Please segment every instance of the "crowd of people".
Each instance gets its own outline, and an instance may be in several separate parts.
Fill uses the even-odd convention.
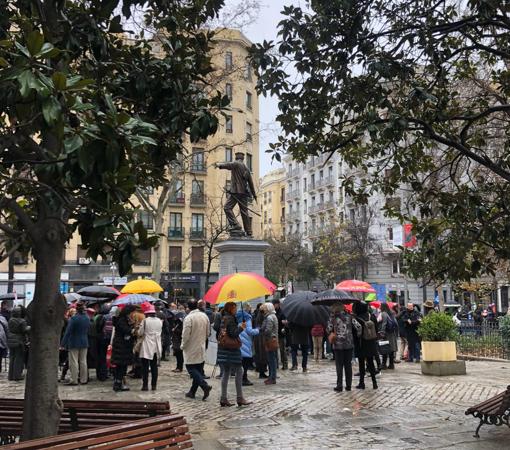
[[[251,404],[243,395],[243,387],[254,385],[249,378],[250,371],[254,371],[265,385],[277,384],[277,370],[299,371],[299,355],[303,374],[308,371],[309,354],[317,364],[323,359],[334,359],[337,373],[335,392],[351,391],[353,376],[353,361],[358,361],[358,389],[365,389],[365,378],[370,377],[374,389],[378,389],[377,376],[381,370],[392,370],[401,359],[411,362],[420,362],[420,340],[417,330],[422,318],[419,308],[411,303],[402,311],[382,303],[380,309],[374,309],[364,302],[355,302],[350,313],[340,302],[331,306],[329,322],[308,327],[286,320],[279,300],[259,304],[253,312],[250,304],[246,302],[239,311],[236,303],[228,302],[218,311],[203,301],[190,300],[185,304],[166,304],[160,300],[144,310],[138,305],[126,305],[122,307],[111,307],[107,304],[88,305],[78,302],[67,309],[63,324],[60,354],[60,382],[69,386],[89,383],[89,370],[95,370],[97,381],[113,380],[113,390],[119,392],[130,390],[128,379],[141,379],[141,390],[146,391],[150,389],[157,390],[159,363],[168,359],[171,350],[175,358],[175,367],[171,372],[178,373],[186,369],[191,379],[191,385],[185,396],[194,400],[200,388],[202,392],[202,400],[207,400],[212,389],[204,370],[210,334],[215,332],[218,349],[215,363],[221,368],[217,378],[221,379],[220,406],[225,407],[233,406],[228,397],[228,386],[230,378],[234,381],[237,405],[242,406]],[[22,306],[0,313],[0,357],[4,357],[9,350],[9,380],[21,380],[25,363],[30,328]]]

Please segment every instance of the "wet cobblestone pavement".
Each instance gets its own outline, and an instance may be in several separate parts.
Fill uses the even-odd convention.
[[[184,395],[190,384],[187,374],[172,374],[173,362],[163,362],[157,392],[141,392],[139,380],[130,380],[131,392],[113,393],[110,382],[100,383],[93,380],[86,386],[61,387],[61,398],[88,399],[169,400],[172,412],[185,415],[193,435],[195,450],[229,449],[443,449],[450,448],[472,450],[510,449],[510,430],[505,427],[483,426],[480,440],[472,437],[478,420],[464,415],[465,408],[503,391],[510,382],[510,363],[484,362],[467,362],[468,376],[428,377],[421,375],[419,364],[398,363],[395,371],[385,371],[379,377],[379,390],[372,390],[368,382],[366,390],[338,393],[332,390],[336,379],[334,363],[327,361],[310,364],[308,373],[280,371],[277,385],[266,386],[250,372],[254,386],[245,388],[245,397],[254,403],[247,407],[221,408],[219,404],[219,380],[210,379],[214,388],[208,401],[186,399]],[[23,397],[23,383],[7,382],[5,372],[0,374],[0,396]],[[229,383],[230,400],[235,401],[234,382]],[[208,366],[206,372],[210,375],[213,368]]]

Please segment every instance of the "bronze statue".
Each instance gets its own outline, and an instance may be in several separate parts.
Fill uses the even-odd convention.
[[[224,209],[228,221],[230,236],[233,237],[252,236],[252,228],[249,213],[248,203],[252,198],[257,201],[253,180],[250,171],[244,163],[244,153],[235,152],[235,162],[220,163],[216,163],[215,166],[220,169],[230,170],[232,174],[230,189],[227,193],[227,200]],[[233,209],[238,204],[243,224],[244,233],[234,214]]]

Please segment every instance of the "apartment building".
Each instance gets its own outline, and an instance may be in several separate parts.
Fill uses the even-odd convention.
[[[186,149],[183,156],[168,170],[173,188],[169,194],[168,205],[163,209],[162,232],[158,251],[150,250],[138,253],[138,261],[129,277],[119,278],[115,267],[108,261],[94,262],[87,258],[78,235],[73,236],[65,250],[61,290],[65,292],[77,290],[83,286],[100,283],[122,285],[129,279],[153,275],[157,256],[161,275],[160,281],[171,296],[202,296],[207,288],[205,284],[209,255],[207,248],[217,234],[218,229],[226,230],[223,206],[229,186],[230,171],[216,169],[213,163],[233,160],[235,152],[245,152],[245,162],[252,172],[253,179],[258,185],[259,175],[259,112],[258,97],[255,89],[256,79],[246,59],[252,43],[238,30],[222,29],[216,33],[215,44],[211,50],[211,57],[216,70],[211,79],[214,90],[222,90],[231,100],[229,110],[220,117],[220,125],[216,134],[198,143],[185,142]],[[15,259],[15,290],[29,300],[33,297],[35,274],[35,265],[31,257],[26,260]],[[133,202],[141,207],[139,217],[147,228],[155,232],[155,217],[149,205],[157,206],[161,199],[162,189],[142,192],[142,198],[134,198]],[[0,293],[7,290],[7,261],[0,264]],[[209,283],[217,280],[218,260],[212,254]],[[253,229],[256,239],[261,229],[259,216],[253,215]]]
[[[259,200],[260,210],[260,228],[262,239],[281,239],[285,234],[285,221],[286,201],[285,197],[286,189],[286,173],[284,168],[280,168],[272,171],[263,176],[260,180]]]

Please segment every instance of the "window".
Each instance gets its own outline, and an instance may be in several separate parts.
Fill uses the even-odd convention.
[[[314,189],[315,187],[315,174],[312,174],[311,177],[311,188]]]
[[[319,175],[320,180],[322,180],[324,176],[324,171],[322,170],[320,170]]]
[[[270,216],[268,219],[268,222],[271,226],[272,222],[272,218]]]
[[[329,191],[329,202],[332,202],[330,203],[334,202],[334,193],[333,191]]]
[[[204,182],[201,180],[192,180],[192,184],[191,203],[192,205],[196,204],[200,204],[200,205],[205,203],[204,186]]]
[[[136,252],[136,260],[137,264],[142,265],[147,265],[145,266],[151,265],[151,249],[144,250],[138,249]]]
[[[145,211],[141,211],[139,214],[139,219],[147,230],[152,230],[153,228],[153,217],[149,212]]]
[[[392,242],[393,242],[393,227],[388,227],[387,230],[388,236],[388,240]]]
[[[333,166],[329,166],[328,169],[328,175],[331,179],[333,176]]]
[[[183,185],[182,180],[177,180],[175,186],[175,190],[172,195],[170,201],[171,203],[175,203],[184,204],[184,198]]]
[[[232,162],[233,160],[233,151],[231,147],[226,147],[225,150],[225,161],[228,162]]]
[[[398,212],[400,212],[401,208],[401,199],[398,197],[392,197],[386,199],[385,208],[390,209],[392,209]]]
[[[182,238],[183,236],[182,221],[182,213],[170,213],[170,217],[169,236],[171,238]]]
[[[392,262],[392,274],[399,274],[400,272],[400,266],[399,261],[398,259],[394,259]]]
[[[203,172],[206,170],[204,153],[203,149],[199,148],[193,148],[192,151],[192,158],[191,171],[198,171]]]
[[[246,140],[249,142],[253,141],[252,140],[252,124],[248,122],[246,122]]]
[[[252,94],[250,92],[246,92],[246,107],[250,110],[252,110]]]
[[[225,88],[225,94],[228,98],[228,99],[232,100],[233,98],[233,88],[231,83],[226,83]]]
[[[247,153],[246,156],[246,164],[251,173],[252,171],[253,173],[253,159],[252,155]]]
[[[324,195],[322,192],[320,195],[320,204],[323,204],[324,202]]]
[[[233,119],[231,115],[227,115],[226,118],[226,122],[225,126],[226,130],[226,133],[233,133]]]
[[[355,210],[354,208],[350,208],[349,213],[350,221],[353,222],[355,221]]]
[[[303,192],[306,192],[307,188],[307,178],[304,178],[303,181]]]
[[[201,247],[192,247],[192,255],[191,260],[192,266],[191,268],[192,272],[203,272],[204,268],[204,247],[200,246]]]
[[[272,191],[268,191],[268,203],[271,203],[272,201]]]
[[[304,203],[304,213],[306,214],[308,212],[307,201],[305,198]]]
[[[225,69],[230,70],[233,68],[233,56],[231,51],[227,51],[225,54]]]
[[[280,193],[280,201],[284,201],[285,197],[285,189],[286,188],[282,187]]]
[[[182,247],[170,246],[169,249],[169,271],[172,272],[178,272],[182,271]]]
[[[264,224],[267,224],[267,211],[264,211],[264,217],[263,215],[264,219],[262,220],[264,220]]]
[[[311,206],[314,207],[316,202],[316,198],[314,195],[311,199]]]
[[[204,215],[202,214],[192,214],[192,220],[191,237],[196,238],[198,238],[203,237],[204,225]]]
[[[245,68],[245,75],[244,75],[246,80],[251,81],[252,81],[252,69],[250,65],[248,64]]]
[[[282,207],[281,210],[281,223],[285,223],[285,207]]]

